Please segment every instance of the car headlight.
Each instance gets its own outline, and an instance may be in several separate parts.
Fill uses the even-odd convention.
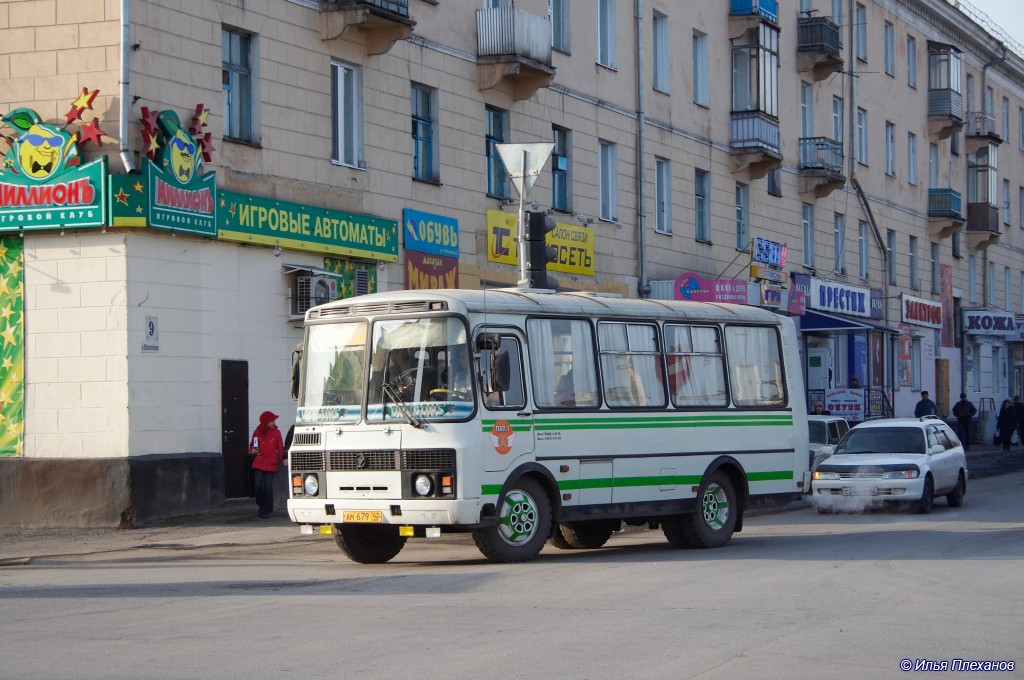
[[[430,495],[433,488],[433,481],[429,475],[421,474],[414,479],[414,489],[417,495],[424,496]]]
[[[888,471],[883,473],[882,478],[885,479],[914,479],[919,476],[919,472],[916,468],[912,470],[908,470]]]
[[[305,493],[310,496],[317,496],[319,489],[319,484],[317,475],[313,474],[309,474],[305,477],[303,486]]]
[[[837,480],[840,478],[838,472],[832,472],[816,470],[813,474],[813,480]]]

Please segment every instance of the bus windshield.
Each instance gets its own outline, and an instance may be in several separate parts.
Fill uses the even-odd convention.
[[[426,318],[379,321],[373,325],[372,347],[367,414],[367,420],[462,419],[472,415],[476,380],[472,369],[465,324],[455,317]]]
[[[363,394],[367,325],[365,321],[355,321],[335,324],[310,326],[307,331],[306,348],[303,358],[305,377],[295,420],[299,423],[353,422],[359,419]]]

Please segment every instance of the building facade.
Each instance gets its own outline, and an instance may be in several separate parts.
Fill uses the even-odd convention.
[[[520,277],[517,245],[519,198],[501,162],[501,144],[552,143],[552,152],[523,203],[554,216],[560,286],[639,297],[675,297],[761,304],[798,318],[809,397],[857,418],[909,414],[925,389],[946,415],[962,389],[987,412],[1024,386],[1024,147],[1024,50],[963,1],[907,0],[737,0],[715,3],[656,0],[108,0],[92,3],[0,1],[0,104],[5,162],[0,178],[0,524],[90,526],[194,512],[249,493],[246,441],[259,412],[270,408],[291,424],[290,363],[308,305],[379,289],[514,286]]]

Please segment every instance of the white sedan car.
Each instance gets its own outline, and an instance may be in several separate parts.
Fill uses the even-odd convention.
[[[918,512],[926,513],[931,510],[935,495],[944,495],[949,505],[956,508],[962,505],[968,476],[964,449],[952,429],[936,417],[880,419],[864,422],[851,429],[835,448],[832,456],[823,461],[813,473],[812,498],[820,512],[861,509],[891,501],[910,502]]]

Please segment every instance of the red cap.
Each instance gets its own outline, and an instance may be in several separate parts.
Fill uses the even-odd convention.
[[[270,411],[264,411],[259,418],[261,425],[265,425],[270,422],[278,419],[278,415]]]

